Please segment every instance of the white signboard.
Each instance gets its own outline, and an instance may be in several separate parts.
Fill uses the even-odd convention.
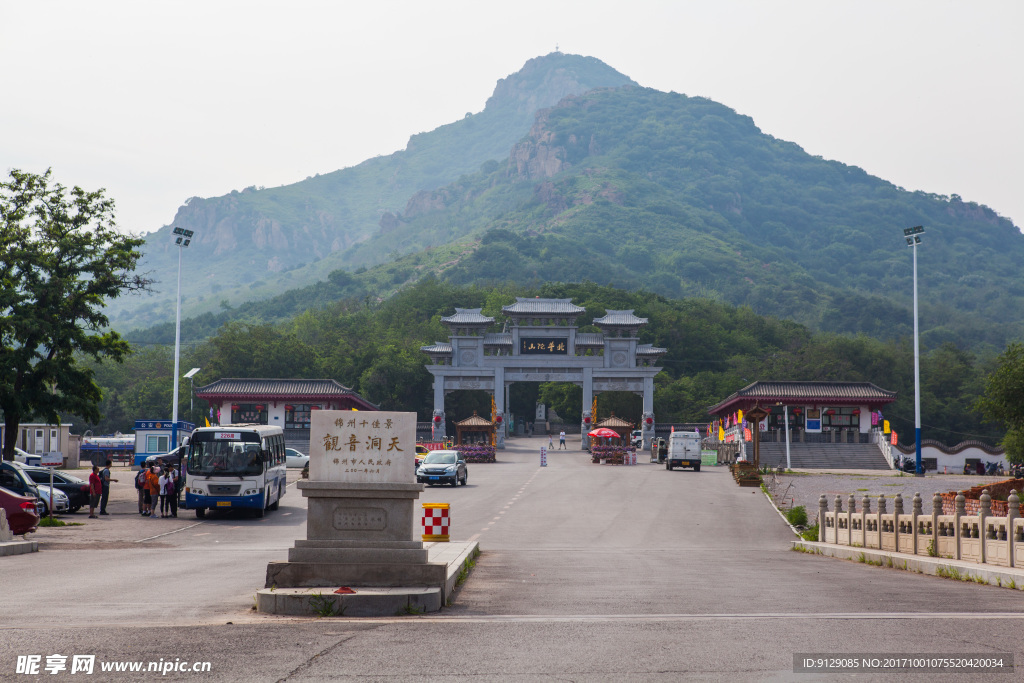
[[[40,455],[40,465],[47,467],[62,467],[64,463],[63,454],[60,452],[49,452]]]
[[[540,449],[540,466],[545,467],[547,466],[547,448],[542,446]]]
[[[320,410],[311,412],[310,441],[310,480],[352,483],[415,483],[414,457],[416,441],[416,414],[403,412],[339,411]]]

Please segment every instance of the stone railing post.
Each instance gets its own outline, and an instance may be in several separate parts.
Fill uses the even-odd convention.
[[[923,502],[919,492],[915,492],[912,502],[912,524],[913,552],[916,556],[918,552],[918,518],[923,515]]]
[[[882,550],[882,515],[887,514],[887,503],[884,494],[880,494],[878,502],[877,519],[878,541],[878,549]]]
[[[821,494],[819,500],[819,512],[818,516],[819,520],[819,542],[825,542],[826,514],[828,511],[828,503],[825,494]]]
[[[957,495],[955,499],[954,524],[956,543],[956,548],[955,559],[959,560],[962,559],[961,542],[961,527],[960,520],[965,514],[965,498],[962,493]]]
[[[1020,517],[1020,499],[1015,489],[1012,489],[1008,497],[1007,528],[1009,567],[1015,567],[1014,557],[1015,549],[1014,524],[1014,520]]]
[[[853,529],[852,522],[854,513],[856,512],[855,499],[854,495],[851,493],[848,497],[847,524],[846,524],[848,536],[848,544],[852,546],[853,544]]]
[[[894,535],[895,552],[900,552],[900,546],[899,542],[900,536],[900,518],[904,513],[904,506],[901,493],[897,493],[893,501],[894,513]]]
[[[986,549],[988,537],[986,527],[986,519],[991,516],[991,497],[989,494],[988,489],[984,489],[980,497],[979,504],[979,536],[981,540],[980,546],[981,552],[981,563],[985,563],[987,554]]]
[[[933,497],[932,502],[932,547],[936,556],[938,556],[939,543],[938,542],[938,517],[942,512],[942,498],[940,493],[936,492]]]
[[[861,527],[863,535],[863,543],[865,548],[868,548],[867,524],[866,526],[867,516],[870,512],[870,497],[866,494],[862,497],[861,508]]]

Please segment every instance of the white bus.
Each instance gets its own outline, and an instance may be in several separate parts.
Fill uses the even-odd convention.
[[[286,457],[283,430],[279,427],[256,424],[239,424],[197,428],[191,433],[185,470],[185,509],[195,509],[197,518],[204,518],[207,510],[245,508],[254,509],[261,518],[267,509],[276,510],[286,489]]]

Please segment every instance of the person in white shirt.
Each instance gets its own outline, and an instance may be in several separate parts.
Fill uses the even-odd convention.
[[[566,449],[566,441],[565,443],[566,435],[563,429],[559,435],[559,449]]]
[[[175,482],[170,472],[170,468],[164,468],[163,472],[159,478],[160,516],[163,518],[170,517],[170,497],[174,495]]]

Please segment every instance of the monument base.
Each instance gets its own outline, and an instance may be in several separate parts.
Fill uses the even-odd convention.
[[[345,577],[364,576],[379,583],[381,574],[392,580],[412,575],[393,572],[394,565],[351,565],[336,569],[334,564],[281,562],[269,563],[267,577],[269,588],[257,590],[256,607],[260,613],[297,616],[342,616],[347,617],[388,616],[434,612],[449,604],[456,588],[468,575],[479,552],[479,545],[475,542],[424,543],[429,558],[425,565],[413,565],[430,568],[419,575],[425,577],[424,583],[389,586],[335,580]],[[288,586],[279,582],[304,583]]]

